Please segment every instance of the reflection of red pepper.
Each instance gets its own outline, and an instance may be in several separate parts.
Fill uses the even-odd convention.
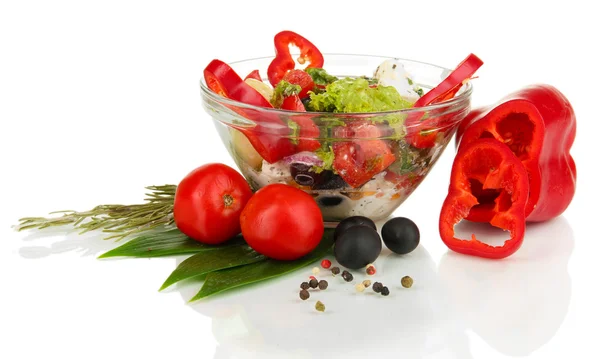
[[[298,134],[299,140],[298,138],[297,152],[306,151],[314,151],[320,148],[321,145],[317,139],[320,133],[319,129],[310,117],[311,116],[295,115],[291,115],[289,120],[296,123],[299,129]],[[282,109],[300,112],[306,112],[305,108],[298,95],[293,95],[285,98],[282,104]]]
[[[259,70],[254,70],[248,74],[245,78],[244,80],[248,79],[249,78],[255,79],[259,81],[262,81],[262,79],[259,73]]]
[[[473,54],[471,54],[466,58],[437,86],[418,99],[413,106],[415,108],[427,106],[448,100],[452,98],[483,64],[481,60]],[[411,113],[406,120],[407,134],[406,141],[414,147],[419,148],[429,148],[434,146],[436,142],[438,133],[445,130],[443,127],[448,124],[441,123],[440,119],[436,117],[429,119],[422,119],[424,113]],[[452,119],[445,119],[447,121]]]
[[[525,208],[528,198],[529,185],[525,168],[507,146],[493,139],[483,138],[460,147],[453,164],[449,192],[443,204],[440,216],[439,227],[441,238],[450,249],[460,253],[495,259],[504,258],[514,253],[521,246],[525,231]],[[496,227],[510,231],[512,237],[501,246],[492,246],[477,240],[474,233],[470,239],[465,240],[456,238],[454,232],[454,225],[468,216],[471,210],[480,206],[489,207],[494,214],[487,222]]]
[[[276,56],[270,64],[267,73],[270,82],[274,87],[285,76],[287,72],[295,68],[295,62],[290,53],[289,45],[297,46],[300,51],[299,63],[303,65],[306,61],[310,61],[308,67],[313,67],[320,68],[324,65],[324,60],[323,56],[316,46],[302,36],[291,31],[283,31],[275,35],[274,40]]]
[[[251,109],[230,106],[230,108],[242,116],[255,122],[256,126],[252,128],[237,127],[247,138],[263,159],[270,163],[275,162],[294,153],[294,147],[290,140],[286,137],[289,133],[289,127],[277,115]],[[256,90],[244,82],[230,66],[219,60],[214,60],[204,69],[204,76],[208,87],[217,94],[246,104],[268,108],[272,108],[271,104]]]
[[[334,131],[334,137],[339,138],[352,138],[352,141],[338,142],[333,144],[334,158],[333,167],[343,180],[354,188],[360,187],[367,182],[375,175],[383,171],[395,161],[395,157],[387,143],[376,138],[381,137],[381,132],[377,126],[367,121],[357,121],[350,122],[345,126],[336,127]]]
[[[490,137],[506,144],[524,165],[529,176],[529,200],[526,207],[525,214],[527,221],[544,221],[560,215],[569,205],[574,195],[576,180],[576,169],[574,161],[569,152],[575,138],[576,122],[574,112],[569,102],[561,92],[549,85],[534,85],[522,89],[507,96],[491,107],[476,109],[471,112],[459,128],[457,138],[461,146],[471,143],[480,138]],[[472,209],[467,219],[474,221],[487,221],[496,214],[489,206],[479,206]],[[479,189],[474,189],[474,194],[478,196]],[[489,201],[484,195],[480,201]]]

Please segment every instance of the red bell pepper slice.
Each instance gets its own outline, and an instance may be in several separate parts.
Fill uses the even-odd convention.
[[[484,63],[475,54],[470,54],[437,86],[418,99],[412,107],[417,108],[435,104],[451,99],[459,91],[463,84],[467,82]],[[442,119],[436,116],[421,122],[424,112],[416,112],[409,115],[405,122],[407,129],[406,141],[414,147],[419,148],[430,148],[436,145],[438,132],[448,130],[447,124],[453,120],[450,116]]]
[[[289,128],[277,115],[266,112],[232,106],[228,106],[232,110],[256,123],[254,128],[235,127],[244,134],[263,159],[270,163],[275,162],[294,153],[294,146],[288,138]],[[219,60],[214,60],[204,69],[204,76],[208,87],[217,94],[246,104],[268,108],[272,108],[271,104],[256,90],[244,82],[230,66]]]
[[[301,90],[298,95],[301,99],[306,97],[309,91],[311,91],[315,88],[315,84],[311,76],[306,72],[302,70],[294,69],[285,74],[282,80],[286,81],[292,84],[300,86]]]
[[[335,127],[334,132],[334,138],[351,138],[354,140],[335,143],[333,145],[334,158],[333,167],[344,181],[354,188],[360,187],[367,182],[375,175],[383,171],[395,161],[395,157],[387,143],[382,140],[375,139],[381,137],[381,131],[377,126],[367,121],[352,121],[345,126]]]
[[[439,224],[439,229],[442,240],[450,249],[460,253],[488,258],[499,259],[509,256],[519,249],[523,241],[525,230],[525,208],[528,198],[529,185],[525,168],[507,146],[493,139],[483,138],[470,143],[461,148],[455,158],[452,169],[449,191],[441,210]],[[510,231],[512,237],[501,246],[492,246],[478,240],[474,234],[467,240],[455,238],[454,225],[467,217],[472,209],[478,207],[488,208],[495,213],[487,222],[496,227]]]
[[[249,78],[255,79],[259,81],[262,81],[262,79],[259,73],[259,70],[257,69],[252,71],[243,79],[245,80]]]
[[[307,67],[314,67],[319,68],[323,67],[324,59],[322,54],[315,45],[305,38],[295,32],[289,31],[283,31],[275,35],[274,40],[276,56],[269,65],[267,75],[272,86],[276,86],[279,81],[285,76],[287,72],[295,68],[295,62],[290,53],[289,46],[292,45],[300,48],[300,56],[297,61],[302,64],[308,61]]]
[[[576,184],[576,165],[569,152],[574,141],[576,130],[576,119],[572,106],[563,94],[553,86],[541,84],[526,87],[508,95],[494,105],[473,110],[461,124],[457,134],[457,142],[461,147],[482,138],[493,138],[507,146],[523,164],[527,170],[529,181],[529,198],[525,212],[526,221],[545,221],[560,215],[569,205],[574,195]],[[495,214],[489,208],[472,208],[467,219],[474,221],[486,221]]]
[[[316,139],[319,137],[320,133],[319,129],[310,116],[294,115],[288,120],[295,122],[299,129],[298,136],[297,152],[308,151],[315,151],[321,147],[320,142]],[[282,104],[282,109],[300,112],[306,112],[305,108],[299,96],[297,95],[293,95],[285,98]]]

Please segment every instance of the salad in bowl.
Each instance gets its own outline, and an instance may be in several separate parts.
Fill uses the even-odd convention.
[[[396,58],[360,55],[323,54],[308,40],[291,31],[283,31],[274,36],[276,56],[227,63],[215,59],[205,68],[201,88],[203,106],[211,116],[222,140],[245,178],[255,190],[274,183],[284,183],[301,189],[313,196],[321,210],[324,220],[334,222],[358,215],[377,220],[387,217],[412,193],[426,176],[452,137],[458,125],[469,111],[472,87],[469,81],[482,62],[472,53],[453,70],[421,62]],[[290,46],[298,47],[300,53],[295,56],[290,53]]]

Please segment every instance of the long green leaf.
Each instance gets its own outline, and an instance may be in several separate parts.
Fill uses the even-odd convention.
[[[133,239],[122,245],[99,256],[99,258],[119,257],[117,256],[146,258],[175,255],[188,254],[216,250],[235,245],[240,245],[244,243],[240,238],[233,239],[221,245],[209,245],[198,242],[188,237],[176,228],[163,232],[147,234]]]
[[[189,302],[198,300],[230,289],[276,277],[302,268],[320,259],[329,252],[333,244],[333,229],[326,229],[323,237],[318,247],[305,257],[294,261],[279,261],[270,259],[260,262],[209,273],[201,289]]]
[[[246,245],[239,246],[233,246],[222,248],[218,250],[201,252],[194,255],[181,262],[178,267],[174,270],[161,287],[160,291],[180,281],[215,271],[249,264],[264,260],[267,258]]]

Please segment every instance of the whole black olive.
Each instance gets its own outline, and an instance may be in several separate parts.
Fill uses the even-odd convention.
[[[303,186],[313,186],[320,175],[315,173],[316,172],[311,171],[311,166],[303,163],[292,163],[290,166],[290,173],[295,182]]]
[[[339,264],[350,269],[360,269],[375,261],[381,252],[382,248],[381,240],[377,232],[371,227],[362,225],[358,225],[350,228],[342,233],[334,244],[334,255]]]
[[[313,189],[318,190],[333,190],[345,188],[349,185],[338,175],[335,174],[331,171],[321,171],[321,177],[318,182],[314,183]]]
[[[375,230],[377,230],[376,224],[370,219],[366,217],[362,216],[353,216],[345,219],[340,222],[337,226],[334,232],[334,241],[344,232],[349,228],[355,226],[360,225],[364,225],[369,227]]]
[[[382,239],[386,246],[392,251],[398,254],[407,254],[413,251],[418,245],[420,241],[420,233],[416,224],[410,219],[402,217],[397,217],[386,222],[382,228]]]

